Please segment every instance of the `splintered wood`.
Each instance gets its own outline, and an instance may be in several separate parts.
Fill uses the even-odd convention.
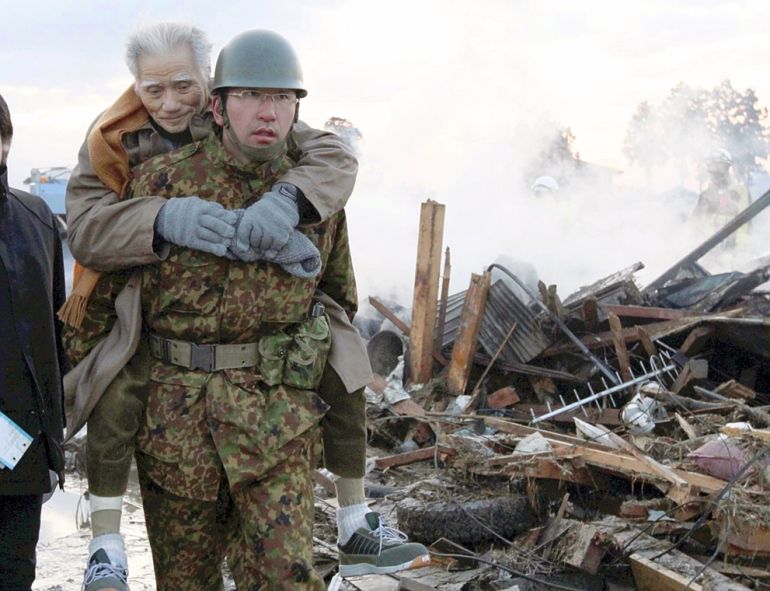
[[[410,330],[410,359],[412,382],[427,383],[432,378],[432,362],[437,311],[437,304],[445,208],[443,204],[428,200],[422,204],[421,209],[414,291],[412,319]]]

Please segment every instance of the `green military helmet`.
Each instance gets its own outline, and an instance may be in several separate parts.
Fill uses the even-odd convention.
[[[221,50],[216,63],[212,92],[222,88],[270,88],[295,90],[298,98],[306,96],[307,92],[304,88],[302,70],[296,54],[287,40],[276,33],[268,30],[250,30],[237,35]]]

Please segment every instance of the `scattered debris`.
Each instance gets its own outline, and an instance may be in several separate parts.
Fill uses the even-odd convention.
[[[370,408],[372,443],[389,449],[376,460],[373,476],[405,485],[387,500],[396,504],[398,526],[414,539],[431,545],[433,568],[412,571],[392,588],[459,589],[770,589],[770,319],[762,311],[770,310],[768,294],[755,288],[770,278],[767,263],[747,273],[709,274],[697,260],[770,202],[766,195],[643,290],[634,275],[645,266],[638,262],[561,299],[555,286],[542,284],[537,294],[501,265],[490,265],[508,278],[489,281],[490,274],[473,275],[468,292],[447,294],[445,280],[435,308],[424,301],[395,347],[400,356],[423,359],[419,371],[400,379],[405,398],[392,405],[384,398]],[[441,238],[434,222],[417,260],[432,261],[431,294],[437,291]],[[408,331],[437,334],[429,374],[425,347],[418,353]],[[466,573],[461,579],[435,579],[439,566],[447,573]],[[418,425],[425,425],[431,436],[416,438]],[[351,589],[384,588],[348,581]],[[418,270],[416,292],[427,281]]]

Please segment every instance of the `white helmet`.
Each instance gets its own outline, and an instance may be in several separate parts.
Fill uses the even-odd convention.
[[[535,192],[540,192],[544,193],[549,192],[555,192],[559,190],[559,186],[557,180],[550,176],[542,176],[537,178],[531,187],[531,190]]]
[[[707,160],[707,164],[725,164],[729,166],[733,165],[733,160],[731,154],[727,149],[723,148],[717,148],[710,154]]]

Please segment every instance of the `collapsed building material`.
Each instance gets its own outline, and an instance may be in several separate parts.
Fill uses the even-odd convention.
[[[633,274],[645,268],[643,262],[637,262],[632,265],[597,281],[587,286],[582,287],[566,298],[562,304],[566,308],[574,308],[586,299],[591,298],[609,304],[604,298],[606,294],[616,289],[618,285],[633,284]]]
[[[486,304],[479,331],[478,340],[482,350],[492,357],[502,344],[504,345],[499,358],[501,363],[512,364],[526,363],[538,356],[550,345],[550,341],[543,332],[536,314],[516,296],[504,281],[497,280],[490,287],[487,297]],[[442,345],[443,349],[449,346],[455,341],[466,292],[462,292],[449,297],[447,315]],[[517,326],[515,333],[504,343],[508,332],[513,322]]]
[[[410,374],[414,382],[427,383],[432,376],[432,361],[435,329],[437,316],[438,281],[439,279],[445,208],[443,204],[428,200],[422,204],[421,209],[411,326],[410,331]]]
[[[434,351],[441,351],[444,332],[448,302],[449,292],[449,287],[451,275],[450,250],[448,246],[445,251],[444,267],[443,269],[441,291],[437,324],[434,342]]]
[[[766,208],[770,203],[770,189],[759,198],[738,214],[724,226],[653,281],[643,290],[644,294],[649,294],[665,286],[668,281],[674,278],[681,269],[697,261],[728,237]]]
[[[452,394],[461,394],[465,391],[473,362],[481,319],[483,314],[490,282],[490,274],[486,273],[482,275],[472,274],[471,283],[466,295],[457,335],[452,351],[447,378],[447,387]]]
[[[620,383],[611,387],[606,387],[598,392],[593,392],[592,386],[588,385],[590,394],[581,396],[576,390],[573,391],[577,400],[568,404],[562,402],[562,406],[543,415],[531,417],[533,424],[548,420],[560,414],[584,407],[589,404],[611,396],[615,393],[622,392],[635,385],[658,379],[671,372],[677,367],[668,351],[661,351],[659,358],[651,357],[649,370],[641,361],[640,364],[644,373],[625,382]]]
[[[506,268],[497,264],[493,264],[488,267],[488,272],[495,268],[503,272],[507,275],[522,289],[529,295],[533,302],[541,308],[562,331],[578,348],[582,353],[588,357],[591,361],[611,383],[618,384],[620,381],[616,375],[581,342],[557,316],[553,314],[546,305],[542,303],[530,289]]]
[[[677,309],[685,308],[692,312],[709,312],[732,305],[755,288],[764,283],[770,278],[770,271],[767,266],[747,274],[738,272],[723,273],[702,278],[681,280],[674,282],[657,290],[655,299],[657,303]]]

